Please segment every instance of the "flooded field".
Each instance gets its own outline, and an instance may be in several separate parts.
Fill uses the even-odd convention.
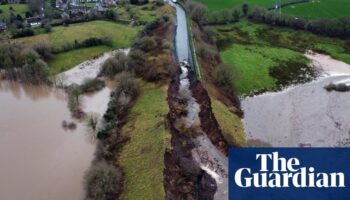
[[[349,121],[350,111],[350,92],[327,91],[323,88],[331,83],[348,83],[350,80],[350,65],[333,59],[328,56],[317,54],[308,54],[307,56],[315,67],[323,70],[323,77],[310,83],[290,87],[280,92],[275,92],[267,93],[257,96],[245,98],[242,102],[242,107],[245,114],[244,122],[248,140],[254,140],[269,144],[278,147],[311,147],[309,146],[322,147],[350,146],[350,125]]]
[[[24,86],[18,83],[4,82],[0,82],[0,157],[1,161],[0,166],[0,199],[13,200],[23,199],[32,200],[78,200],[84,198],[83,181],[84,172],[88,169],[93,159],[96,146],[93,138],[89,133],[84,123],[73,120],[67,107],[66,97],[64,91],[48,87],[30,86]],[[85,111],[91,111],[100,113],[104,113],[105,105],[109,98],[110,89],[106,88],[96,94],[84,97],[84,103],[83,108],[90,108]],[[75,130],[64,130],[62,127],[62,120],[69,122],[74,122],[78,125]]]

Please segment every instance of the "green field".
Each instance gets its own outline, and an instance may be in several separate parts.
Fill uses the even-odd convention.
[[[170,138],[170,133],[164,128],[164,120],[168,111],[168,107],[166,99],[167,88],[148,83],[143,83],[142,92],[135,105],[132,109],[128,119],[128,123],[123,127],[123,134],[130,137],[130,141],[123,146],[118,159],[120,165],[125,173],[125,188],[121,199],[135,200],[144,199],[163,200],[165,197],[163,182],[164,158],[165,150],[168,145]]]
[[[90,22],[69,25],[68,27],[62,26],[54,27],[51,33],[40,34],[38,35],[16,39],[17,42],[30,44],[43,43],[48,43],[52,45],[52,47],[57,48],[61,47],[67,43],[74,43],[75,40],[80,41],[93,37],[99,38],[108,37],[113,40],[113,47],[118,48],[124,48],[129,46],[135,37],[139,29],[129,26],[107,21],[92,21]]]
[[[275,0],[196,0],[208,6],[208,9],[211,11],[226,9],[232,8],[235,7],[240,6],[244,3],[247,3],[251,5],[254,5],[262,7],[273,7],[275,3]]]
[[[292,14],[297,16],[304,17],[309,19],[320,18],[336,18],[344,16],[350,16],[350,4],[349,0],[310,0],[310,3],[304,3],[296,4],[286,7],[282,9],[282,13],[288,14]],[[253,6],[256,6],[270,8],[275,6],[275,0],[196,0],[208,6],[209,11],[213,11],[227,9],[235,7],[240,6],[245,2]],[[285,3],[291,2],[294,0],[282,0],[282,4]]]
[[[85,61],[98,56],[105,52],[113,50],[111,47],[103,46],[95,46],[97,47],[84,48],[78,49],[63,53],[60,53],[55,55],[53,60],[49,62],[49,74],[51,75],[55,75],[59,73],[63,72]]]
[[[298,16],[303,17],[309,19],[313,19],[322,17],[325,18],[336,18],[346,16],[350,16],[350,1],[348,0],[312,0],[308,3],[298,4],[284,8],[282,9],[282,13],[292,14]]]
[[[221,52],[221,56],[224,63],[229,63],[233,67],[232,71],[238,71],[238,75],[232,73],[231,78],[234,83],[237,94],[243,94],[251,92],[256,90],[267,89],[276,89],[276,80],[269,75],[269,70],[274,67],[280,65],[278,64],[282,62],[286,62],[290,60],[299,60],[304,58],[302,54],[288,49],[280,48],[276,48],[267,46],[251,45],[246,45],[234,44],[233,46]]]
[[[289,66],[291,62],[300,61],[307,63],[303,55],[305,51],[312,50],[323,53],[328,54],[337,59],[345,62],[350,63],[350,41],[325,37],[302,31],[297,31],[286,28],[281,28],[260,24],[256,24],[244,21],[230,25],[215,26],[219,33],[218,38],[229,38],[231,41],[224,41],[225,46],[221,47],[221,56],[224,63],[231,64],[232,70],[231,78],[236,90],[239,94],[244,94],[264,88],[267,89],[276,89],[277,79],[270,75],[271,68],[285,64]]]
[[[52,32],[50,33],[39,34],[34,36],[21,38],[14,40],[20,43],[30,44],[45,43],[49,43],[54,48],[59,48],[68,43],[74,43],[74,40],[81,41],[91,37],[98,37],[96,38],[108,37],[112,39],[113,43],[112,47],[102,46],[87,48],[77,49],[63,53],[55,54],[53,60],[49,62],[50,74],[53,75],[62,72],[71,68],[82,62],[95,57],[105,52],[120,48],[126,48],[130,46],[136,36],[138,28],[128,26],[106,21],[94,21],[80,24],[74,24],[67,27],[60,26],[58,27],[54,27]]]
[[[79,7],[80,6],[93,7],[97,6],[96,5],[96,2],[78,2]]]
[[[28,6],[25,4],[7,4],[5,5],[0,5],[0,10],[2,10],[2,14],[0,14],[0,20],[5,20],[9,19],[10,15],[10,8],[11,6],[14,10],[14,14],[16,17],[18,13],[19,14],[24,18],[25,18],[25,12],[28,11]]]

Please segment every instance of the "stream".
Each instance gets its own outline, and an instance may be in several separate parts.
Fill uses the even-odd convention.
[[[350,109],[350,92],[327,91],[323,88],[331,83],[337,84],[341,83],[350,84],[350,65],[334,59],[329,56],[308,52],[304,55],[310,59],[313,66],[323,71],[323,75],[316,80],[309,83],[293,86],[279,92],[271,92],[256,96],[243,99],[242,104],[242,108],[245,114],[244,123],[246,130],[248,140],[252,140],[259,141],[272,146],[279,147],[341,147],[350,145],[350,125],[349,121]]]
[[[75,200],[84,199],[85,193],[83,186],[83,178],[86,170],[91,166],[96,148],[95,139],[86,126],[84,121],[80,121],[72,118],[67,106],[67,95],[62,89],[46,86],[25,85],[16,82],[0,81],[0,157],[1,161],[0,168],[0,199],[13,200],[21,199],[34,200]],[[103,62],[117,51],[103,54],[101,57],[84,62],[58,76],[60,84],[67,85],[74,83],[81,84],[85,78],[92,78],[96,77]],[[101,118],[107,109],[111,90],[111,86],[107,83],[107,87],[95,93],[83,95],[82,100],[82,110],[87,113],[97,113]],[[63,121],[76,123],[76,129],[67,129],[62,126]],[[129,49],[121,50],[127,53]]]

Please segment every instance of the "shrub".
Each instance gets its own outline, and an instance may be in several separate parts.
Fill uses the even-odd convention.
[[[145,36],[146,37],[142,37],[137,43],[140,49],[146,52],[148,52],[154,50],[157,46],[157,44],[154,38],[153,37]]]
[[[97,127],[100,117],[98,113],[91,113],[87,116],[86,121],[86,126],[90,129],[91,133],[95,135],[97,130]]]
[[[85,79],[83,83],[80,87],[81,92],[84,93],[89,93],[93,92],[98,91],[105,87],[105,82],[101,80],[94,78],[96,79]]]
[[[131,5],[132,4],[136,4],[139,5],[146,4],[150,1],[146,0],[130,0]]]
[[[123,93],[126,95],[131,97],[134,98],[138,95],[139,89],[137,84],[135,80],[134,81],[134,77],[131,73],[127,72],[123,72],[116,77],[116,81],[117,85],[116,92],[117,95],[121,95]]]
[[[225,90],[232,91],[234,90],[234,85],[232,81],[231,80],[231,70],[234,68],[229,65],[225,64],[223,64],[219,66],[214,70],[212,75],[215,83],[220,86],[224,88]]]
[[[81,103],[82,99],[81,94],[81,90],[79,86],[75,84],[71,84],[67,89],[68,97],[68,107],[71,112],[73,116],[73,117],[80,118],[81,118],[83,114],[81,110]]]
[[[21,79],[26,82],[35,84],[48,82],[48,68],[46,63],[40,59],[36,59],[36,60],[30,63],[26,63],[23,67],[21,71]]]
[[[216,52],[211,48],[210,48],[206,45],[202,45],[204,44],[200,45],[199,45],[198,49],[198,53],[200,56],[201,57],[207,60],[210,60],[215,58],[216,54]]]
[[[114,10],[110,9],[108,9],[105,14],[105,17],[108,19],[115,21],[118,19],[118,15],[117,14]]]
[[[24,29],[19,29],[14,32],[13,34],[13,38],[17,38],[21,37],[32,36],[34,35],[34,30],[31,28],[22,28]]]
[[[108,76],[110,78],[114,77],[116,74],[128,69],[128,58],[125,54],[124,52],[118,52],[115,56],[106,60],[102,66],[102,68],[100,72],[100,75]]]
[[[39,55],[37,52],[30,48],[24,48],[21,52],[21,57],[24,63],[34,63],[35,61],[35,60],[39,59],[40,56]]]
[[[33,46],[33,49],[46,61],[47,61],[53,58],[52,52],[51,54],[52,49],[50,45],[51,44],[45,43],[38,43]]]
[[[218,33],[215,28],[207,26],[203,28],[203,31],[205,35],[209,42],[214,43],[215,41],[216,36],[217,38]]]
[[[85,183],[84,183],[88,198],[96,200],[102,200],[115,199],[120,194],[121,190],[122,175],[121,171],[117,168],[111,165],[109,165],[103,162],[101,162],[90,168],[85,176]]]
[[[137,75],[141,75],[146,72],[145,65],[146,61],[145,58],[145,54],[142,50],[134,49],[130,51],[129,56],[129,64],[132,69]]]
[[[185,5],[187,9],[187,11],[189,11],[193,20],[197,22],[200,22],[205,19],[204,18],[208,11],[207,7],[204,5],[200,3],[191,1],[186,1],[186,3]]]
[[[43,26],[43,27],[47,33],[51,32],[52,31],[52,27],[50,23],[45,23]]]
[[[333,91],[344,92],[350,91],[350,86],[345,85],[347,84],[342,83],[338,84],[331,83],[327,85],[324,88],[329,92]]]

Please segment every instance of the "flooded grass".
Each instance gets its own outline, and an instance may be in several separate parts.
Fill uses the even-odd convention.
[[[313,66],[306,64],[307,61],[304,58],[304,61],[296,60],[290,60],[286,62],[281,63],[278,65],[270,69],[269,72],[270,76],[271,76],[277,80],[276,84],[278,89],[289,86],[290,85],[300,84],[309,82],[313,80],[317,77],[318,73]]]
[[[270,75],[270,70],[277,66],[290,67],[292,68],[287,71],[302,71],[300,70],[296,70],[297,66],[286,65],[285,63],[293,64],[293,60],[299,60],[306,63],[307,61],[302,54],[288,49],[257,45],[247,45],[235,44],[230,48],[225,50],[220,53],[224,63],[230,64],[233,68],[231,71],[231,78],[236,88],[234,88],[237,93],[241,95],[261,90],[274,90],[278,88],[278,79]],[[239,76],[235,73],[233,73],[238,70]]]

